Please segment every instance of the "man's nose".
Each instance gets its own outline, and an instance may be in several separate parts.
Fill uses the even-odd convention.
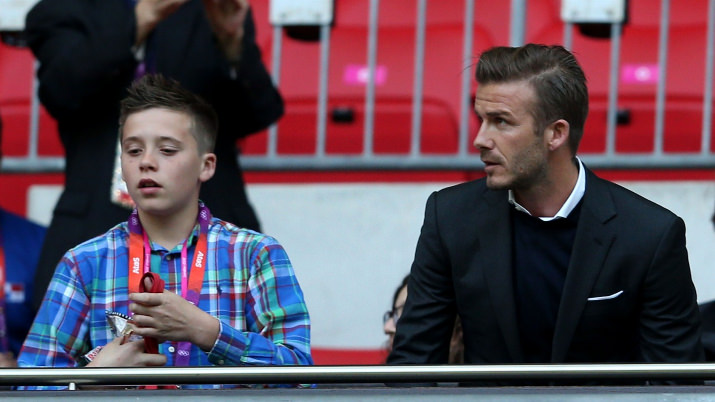
[[[486,148],[487,149],[491,147],[492,142],[489,136],[488,128],[486,123],[482,122],[477,132],[477,134],[473,142],[473,146],[477,149],[481,150]]]

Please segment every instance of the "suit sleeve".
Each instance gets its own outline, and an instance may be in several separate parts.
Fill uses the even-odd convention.
[[[101,5],[82,0],[42,0],[27,14],[26,29],[29,45],[40,64],[38,74],[40,85],[39,93],[44,106],[58,120],[91,110],[98,96],[116,91],[121,95],[122,91],[130,81],[137,63],[131,51],[136,31],[133,10],[120,0],[103,0]]]
[[[685,239],[685,225],[681,218],[674,218],[664,233],[660,241],[646,277],[643,293],[643,305],[640,317],[640,346],[643,359],[647,362],[698,362],[704,360],[704,353],[701,341],[701,325],[695,289],[691,277]]]
[[[225,118],[221,120],[221,125],[227,125],[225,132],[234,133],[240,138],[264,129],[279,119],[284,113],[283,99],[274,84],[262,60],[260,50],[256,42],[255,25],[252,12],[249,12],[245,23],[242,53],[240,63],[236,71],[235,81],[238,87],[236,92],[233,85],[224,85],[220,88],[224,93],[219,97],[231,101],[214,103],[220,116],[231,116],[234,118]]]
[[[438,201],[439,193],[432,193],[427,202],[424,221],[418,242],[408,284],[408,295],[404,311],[398,322],[393,348],[388,360],[388,364],[447,364],[449,345],[455,318],[455,302],[449,257],[440,232]]]

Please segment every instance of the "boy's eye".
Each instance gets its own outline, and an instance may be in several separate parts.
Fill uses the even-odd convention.
[[[126,152],[127,154],[133,156],[137,155],[142,151],[138,148],[130,148],[126,150]]]
[[[162,148],[161,151],[163,154],[172,155],[176,153],[177,151],[177,149],[173,148]]]

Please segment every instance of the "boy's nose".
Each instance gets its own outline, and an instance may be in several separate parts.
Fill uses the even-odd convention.
[[[155,169],[156,167],[156,163],[155,159],[151,153],[147,152],[142,155],[142,157],[140,163],[140,168],[143,170]]]

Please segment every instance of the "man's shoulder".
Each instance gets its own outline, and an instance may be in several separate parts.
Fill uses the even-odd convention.
[[[586,191],[596,203],[603,203],[605,200],[612,201],[616,213],[621,216],[626,216],[633,219],[640,219],[650,222],[661,220],[665,220],[670,221],[678,219],[677,215],[665,207],[617,183],[598,177],[593,173],[591,178],[587,183],[587,187]],[[608,199],[604,198],[607,193]]]
[[[463,205],[471,207],[483,200],[493,201],[497,201],[501,199],[505,202],[507,201],[507,190],[490,190],[486,184],[486,178],[477,179],[465,182],[446,187],[434,192],[431,196],[438,206],[444,206],[451,208],[459,205]]]
[[[461,197],[481,194],[488,190],[486,183],[486,177],[477,179],[452,185],[441,189],[435,192],[441,197]]]

